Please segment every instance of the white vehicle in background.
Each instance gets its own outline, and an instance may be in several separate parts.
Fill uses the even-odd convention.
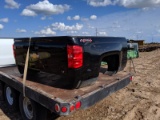
[[[12,38],[0,38],[0,67],[3,67],[15,65],[15,61],[13,51],[13,47],[14,39]]]

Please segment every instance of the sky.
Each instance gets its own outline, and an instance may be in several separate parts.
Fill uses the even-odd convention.
[[[56,36],[67,36],[71,35],[76,36],[104,36],[125,37],[128,39],[140,40],[144,40],[147,42],[160,42],[160,0],[1,0],[0,15],[0,38],[8,37],[6,38],[29,37],[33,37]]]

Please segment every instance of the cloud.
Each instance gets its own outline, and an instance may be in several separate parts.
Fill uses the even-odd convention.
[[[160,0],[87,0],[87,3],[92,6],[97,7],[101,6],[116,5],[123,6],[129,8],[140,8],[155,7],[160,6]]]
[[[0,25],[0,29],[1,31],[4,27],[1,23]]]
[[[67,19],[68,20],[80,20],[80,16],[78,15],[73,16],[75,17],[68,16]]]
[[[79,20],[80,18],[80,16],[79,15],[75,15],[73,18],[73,20]]]
[[[98,35],[106,36],[107,34],[107,33],[103,31],[99,31],[101,32],[98,32]]]
[[[69,16],[68,15],[67,20],[72,20],[71,16]]]
[[[52,17],[44,16],[39,19],[43,20],[47,20],[45,19],[49,20],[53,20],[53,18]]]
[[[90,19],[88,18],[81,17],[78,15],[73,16],[75,17],[67,16],[67,20],[75,20],[88,21]],[[96,20],[97,18],[97,16],[95,15],[91,15],[90,18],[92,20]]]
[[[77,31],[67,31],[67,33],[73,34],[77,34]]]
[[[21,15],[26,16],[37,16],[37,13],[33,11],[28,9],[24,9],[21,14]]]
[[[117,0],[117,2],[115,2],[115,3],[123,6],[129,8],[140,8],[153,7],[160,6],[160,0]]]
[[[35,16],[41,14],[46,16],[49,15],[60,14],[64,13],[64,12],[69,10],[70,8],[70,6],[66,4],[62,5],[55,5],[51,3],[47,0],[43,0],[45,1],[40,1],[36,4],[32,4],[28,6],[22,11],[21,15],[28,16]]]
[[[90,19],[86,18],[81,18],[82,21],[88,21]]]
[[[45,20],[46,18],[46,16],[44,16],[40,18],[42,19],[40,20]]]
[[[37,32],[35,32],[35,34],[42,35],[56,35],[56,32],[54,31],[50,28],[46,28],[46,29],[41,30]]]
[[[18,9],[20,6],[21,5],[13,0],[5,0],[6,6],[5,4],[5,8],[16,9]]]
[[[54,30],[65,31],[71,31],[80,30],[84,27],[82,26],[84,25],[76,23],[76,25],[71,25],[71,26],[63,24],[65,23],[58,22],[60,23],[57,22],[55,23],[54,23],[51,25]]]
[[[17,29],[16,32],[21,33],[25,33],[28,32],[24,29]]]
[[[97,16],[95,15],[91,15],[90,18],[92,20],[96,20],[97,18]]]
[[[96,7],[101,6],[105,6],[113,4],[112,3],[112,1],[110,0],[87,0],[87,3],[92,6]]]
[[[156,31],[160,30],[160,24],[159,20],[160,18],[159,14],[160,8],[150,8],[149,10],[145,11],[141,9],[137,9],[130,11],[123,12],[106,15],[97,19],[96,21],[90,21],[89,25],[88,26],[86,25],[84,29],[85,29],[85,32],[87,28],[91,35],[95,35],[96,31],[95,28],[97,28],[97,32],[101,32],[102,31],[107,33],[107,35],[112,36],[125,37],[129,39],[143,39],[148,41],[152,39],[152,36],[153,36],[159,32]],[[158,41],[159,39],[158,37],[154,37],[153,39]],[[93,26],[94,29],[93,29],[89,26]],[[156,15],[156,20],[155,18]],[[82,30],[83,32],[83,29]]]
[[[75,34],[79,32],[77,31],[80,31],[83,27],[83,25],[81,24],[76,23],[75,25],[64,25],[66,24],[59,22],[57,22],[50,25],[51,26],[43,27],[45,28],[39,31],[34,32],[34,34],[45,36],[48,35],[58,35],[56,34],[62,35],[62,33],[65,34],[63,33],[67,34],[65,33],[70,34]]]
[[[82,32],[83,35],[88,35],[90,33],[88,32]]]
[[[0,21],[1,22],[7,23],[9,20],[8,18],[1,18]]]

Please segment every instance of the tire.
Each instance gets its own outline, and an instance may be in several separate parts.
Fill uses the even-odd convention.
[[[19,99],[19,106],[20,110],[23,120],[47,120],[48,110],[42,106],[30,99],[26,97],[23,97],[23,94],[20,94]]]
[[[4,83],[0,81],[0,101],[4,101]]]
[[[17,110],[18,108],[18,92],[9,86],[7,85],[5,85],[4,88],[4,97],[5,101],[7,104],[7,105],[10,109]]]

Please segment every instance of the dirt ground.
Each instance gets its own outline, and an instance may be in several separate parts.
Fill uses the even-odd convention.
[[[80,110],[67,117],[60,117],[56,119],[59,120],[160,120],[160,50],[154,50],[156,51],[140,53],[140,57],[138,59],[134,59],[134,62],[136,70],[136,74],[134,77],[133,81],[125,88],[112,94],[108,97],[91,107],[85,110]],[[8,109],[3,101],[0,101],[0,120],[21,120],[21,116],[20,116],[19,112],[15,112]],[[129,62],[128,61],[128,66],[130,66]]]

